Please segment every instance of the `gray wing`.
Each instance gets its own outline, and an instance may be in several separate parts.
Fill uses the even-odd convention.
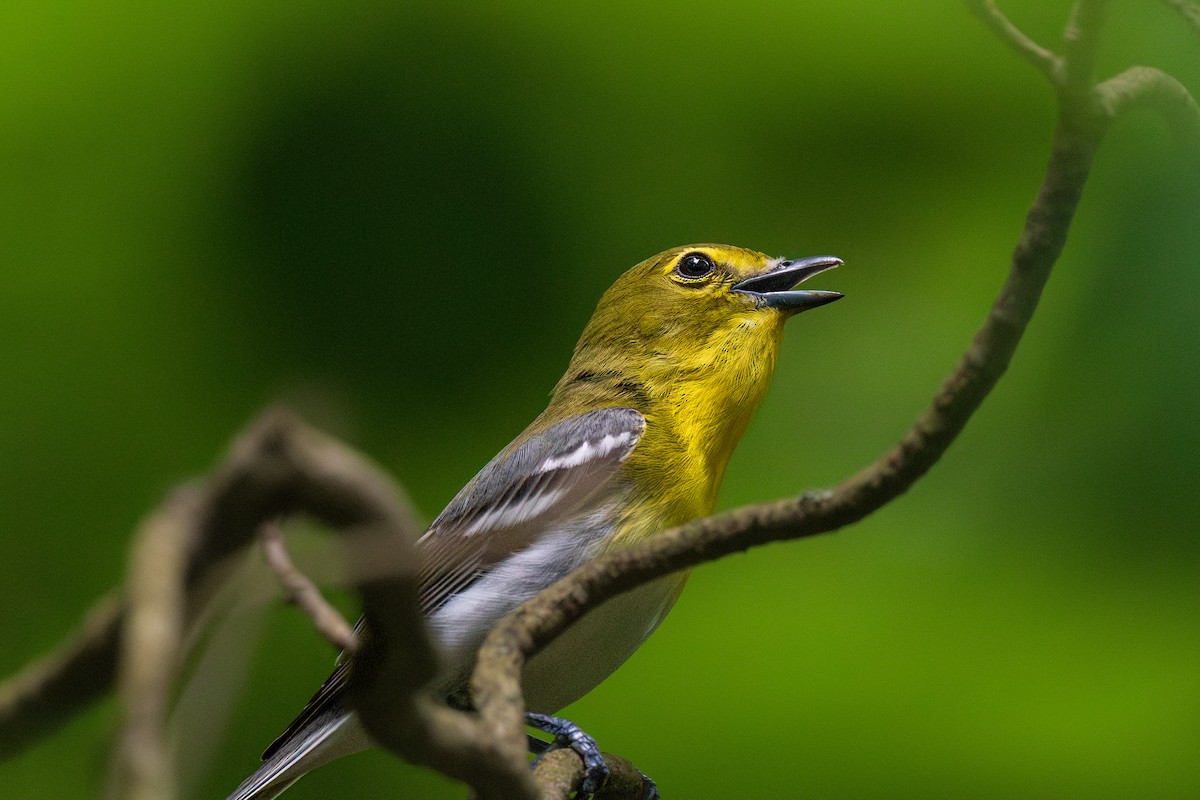
[[[583,507],[600,489],[606,486],[641,438],[645,423],[642,414],[630,408],[607,408],[574,416],[506,448],[466,485],[437,518],[417,544],[422,558],[421,597],[423,611],[428,615],[490,570],[497,562],[531,545],[544,533]]]
[[[505,557],[529,546],[558,523],[580,509],[608,483],[641,439],[646,419],[632,408],[605,408],[571,417],[539,433],[519,439],[496,456],[452,500],[417,543],[422,562],[420,601],[427,616],[480,578]],[[349,660],[340,657],[336,668],[298,716],[263,754],[264,760],[273,756],[315,721],[340,708],[340,697],[348,677]]]

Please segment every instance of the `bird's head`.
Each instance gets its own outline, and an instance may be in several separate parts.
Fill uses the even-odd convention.
[[[755,251],[729,245],[703,244],[673,248],[643,261],[625,273],[605,292],[580,342],[580,348],[615,349],[646,359],[662,359],[701,368],[706,358],[720,359],[723,353],[743,347],[755,350],[770,348],[772,361],[784,321],[795,314],[842,298],[837,292],[794,289],[796,285],[819,273],[842,264],[838,258],[824,256],[801,259],[772,258]]]
[[[707,513],[711,508],[728,458],[767,389],[775,364],[784,322],[794,314],[840,299],[837,292],[798,290],[793,287],[812,276],[842,264],[838,258],[773,259],[761,253],[728,245],[702,244],[671,249],[642,262],[621,276],[604,294],[577,345],[570,366],[553,393],[548,418],[558,419],[588,408],[623,405],[640,411],[647,420],[647,433],[633,460],[643,464],[667,463],[694,492],[685,494],[697,503],[687,514]]]

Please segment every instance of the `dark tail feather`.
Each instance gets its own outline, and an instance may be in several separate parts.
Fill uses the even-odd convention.
[[[313,718],[302,730],[298,731],[287,741],[272,749],[263,764],[228,796],[227,800],[273,800],[306,772],[338,756],[359,748],[340,748],[328,740],[349,718],[342,709],[331,709]]]

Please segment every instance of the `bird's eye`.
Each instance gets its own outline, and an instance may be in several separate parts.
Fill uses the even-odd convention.
[[[689,279],[697,279],[705,277],[716,269],[716,265],[710,257],[702,253],[694,252],[682,256],[676,264],[675,271],[679,276]]]

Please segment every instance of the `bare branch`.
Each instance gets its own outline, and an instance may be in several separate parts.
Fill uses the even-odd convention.
[[[566,800],[578,787],[584,772],[583,762],[579,755],[569,748],[563,748],[544,753],[535,764],[533,774],[542,791],[542,800]],[[600,792],[595,795],[595,800],[641,800],[645,795],[646,779],[638,769],[629,761],[609,753],[602,753],[603,757],[610,770],[608,777]]]
[[[534,776],[542,792],[542,800],[566,800],[577,788],[583,776],[584,769],[582,759],[568,747],[547,752],[538,759],[534,766]]]
[[[1167,123],[1180,147],[1194,157],[1200,157],[1200,107],[1184,85],[1173,77],[1157,69],[1143,66],[1135,66],[1099,84],[1096,89],[1102,107],[1110,121],[1132,109],[1145,108],[1158,112]]]
[[[418,528],[401,493],[384,473],[346,447],[308,427],[285,410],[270,409],[235,440],[225,464],[206,485],[178,491],[142,527],[131,563],[128,613],[115,603],[103,605],[78,639],[6,684],[0,700],[0,741],[6,754],[44,735],[112,687],[119,639],[122,635],[120,691],[126,715],[115,753],[113,791],[119,798],[170,798],[174,791],[174,779],[164,741],[168,691],[177,671],[185,622],[201,607],[207,578],[224,559],[249,543],[263,523],[300,510],[343,532],[363,533],[348,551],[370,633],[351,682],[351,700],[378,741],[414,763],[428,764],[469,782],[487,798],[531,800],[538,794],[521,753],[497,748],[474,717],[433,703],[422,691],[435,673],[434,651],[416,600],[417,566],[412,546]]]
[[[253,540],[262,522],[302,510],[337,530],[376,524],[392,524],[411,537],[419,527],[402,492],[383,471],[352,450],[309,427],[283,408],[269,409],[235,439],[225,463],[211,481],[211,500],[206,505],[201,540],[187,576],[192,587],[209,569]]]
[[[1001,41],[1008,45],[1023,58],[1039,70],[1051,81],[1055,80],[1061,65],[1059,57],[1054,53],[1038,44],[1015,25],[1000,11],[993,0],[968,0],[969,9],[984,22],[996,35]]]
[[[52,733],[65,722],[111,690],[116,674],[119,632],[124,610],[122,599],[115,593],[99,600],[85,616],[79,628],[52,652],[31,663],[20,672],[0,685],[0,760],[15,755],[26,746]]]
[[[1093,85],[1100,30],[1103,23],[1108,0],[1076,0],[1063,34],[1063,73],[1062,77],[1064,88],[1079,95],[1090,93]]]
[[[195,518],[202,495],[193,487],[177,489],[162,507],[142,525],[135,539],[127,584],[127,604],[119,664],[118,693],[125,717],[114,756],[110,795],[131,800],[168,800],[176,795],[176,786],[165,734],[170,692],[178,670],[186,607],[184,577],[195,540]]]
[[[436,658],[421,615],[416,614],[419,582],[416,568],[383,581],[370,581],[359,585],[367,625],[349,685],[350,698],[363,723],[376,742],[413,763],[428,766],[470,785],[481,800],[536,800],[539,792],[526,765],[523,733],[518,747],[503,739],[494,739],[473,714],[453,710],[423,691],[436,672]],[[365,565],[397,558],[397,548],[411,549],[411,542],[376,536],[366,539],[377,547],[354,547],[353,555]],[[407,557],[406,562],[415,566],[415,559]]]
[[[335,607],[326,601],[317,585],[294,565],[288,553],[282,529],[278,522],[273,521],[264,524],[260,530],[260,541],[265,560],[277,577],[287,600],[297,606],[309,616],[316,630],[338,649],[353,651],[358,647],[357,638],[352,627]]]
[[[383,473],[344,446],[310,429],[286,412],[270,412],[234,445],[228,465],[214,483],[212,505],[207,515],[201,555],[214,561],[237,549],[262,522],[289,511],[304,510],[332,526],[363,534],[349,551],[351,573],[369,576],[356,584],[362,598],[366,633],[351,677],[349,700],[375,741],[413,763],[430,765],[471,784],[482,797],[530,800],[537,794],[521,754],[497,751],[472,716],[437,705],[424,696],[423,687],[435,676],[436,662],[417,599],[418,565],[412,546],[418,527],[400,492]],[[386,565],[386,578],[379,577],[379,565]]]
[[[388,743],[395,737],[406,735],[405,723],[387,725],[385,743],[412,762],[430,767],[470,785],[479,800],[539,800],[540,791],[526,763],[525,750],[515,751],[494,740],[479,723],[475,715],[452,710],[438,701],[427,699],[416,707],[418,725],[407,724],[407,735],[417,737],[402,748]]]

